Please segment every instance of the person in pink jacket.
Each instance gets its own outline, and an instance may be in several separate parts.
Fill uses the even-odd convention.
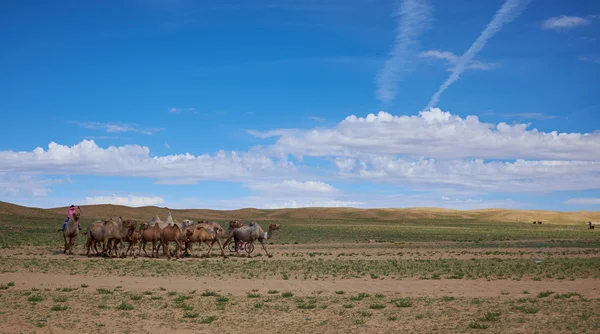
[[[64,231],[66,227],[67,222],[71,219],[73,215],[76,212],[77,208],[80,212],[81,214],[81,210],[79,206],[77,206],[71,205],[68,210],[68,214],[66,219],[63,224],[62,229]],[[80,224],[78,221],[78,229],[81,230]]]

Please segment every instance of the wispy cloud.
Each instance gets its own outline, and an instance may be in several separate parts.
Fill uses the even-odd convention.
[[[196,110],[196,108],[179,108],[171,107],[170,109],[169,107],[169,112],[172,113],[190,112],[195,112]]]
[[[590,24],[590,20],[583,17],[562,15],[557,17],[553,17],[548,19],[542,23],[542,29],[551,30],[566,30],[581,26]]]
[[[325,119],[321,117],[313,116],[311,116],[307,117],[311,120],[319,122],[321,122],[325,121]]]
[[[154,196],[135,196],[137,195],[119,196],[115,194],[109,196],[102,196],[86,197],[83,201],[83,203],[88,205],[101,204],[105,204],[122,205],[135,207],[146,206],[154,206],[163,204],[165,202],[162,197]]]
[[[88,122],[80,122],[75,121],[71,122],[88,129],[103,129],[107,132],[111,133],[136,132],[142,134],[150,135],[159,132],[165,129],[161,128],[140,128],[135,125],[120,124],[112,123]]]
[[[164,145],[166,149],[170,149],[172,147],[167,143],[164,144]]]
[[[278,129],[276,130],[272,130],[261,132],[262,131],[252,130],[247,130],[246,133],[258,138],[264,139],[272,137],[276,137],[281,136],[289,132],[291,130]]]
[[[487,111],[482,113],[479,115],[492,116],[499,116],[511,118],[531,119],[542,120],[547,120],[556,118],[558,116],[536,112],[514,113],[502,113],[491,111]]]
[[[434,94],[426,108],[428,110],[436,105],[439,101],[440,96],[448,87],[459,79],[461,74],[466,70],[473,59],[484,47],[489,39],[499,32],[503,26],[516,18],[525,8],[531,0],[507,0],[497,12],[494,17],[480,35],[470,47],[458,60],[449,78],[443,83],[435,94]]]
[[[383,67],[378,74],[376,95],[381,101],[388,102],[392,100],[396,97],[396,87],[399,80],[400,73],[405,72],[410,70],[410,60],[413,50],[418,44],[417,38],[428,28],[431,20],[431,8],[426,0],[403,0],[398,11],[395,14],[399,16],[399,21],[395,40],[390,54]]]
[[[587,56],[581,56],[578,58],[579,60],[594,63],[600,63],[600,56],[596,55],[591,55]]]
[[[421,53],[420,57],[445,60],[451,65],[456,65],[459,60],[459,56],[449,51],[430,50]],[[468,69],[486,70],[490,70],[497,67],[498,65],[494,63],[488,63],[475,60],[472,60],[467,66]],[[453,67],[448,70],[453,71],[454,69]]]
[[[571,198],[564,202],[565,204],[572,205],[600,205],[600,198]]]

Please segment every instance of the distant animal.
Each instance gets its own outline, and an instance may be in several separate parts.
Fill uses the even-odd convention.
[[[542,222],[540,221],[533,221],[533,224],[542,224]]]
[[[595,225],[600,225],[600,222],[594,222],[588,221],[588,229],[595,229]]]

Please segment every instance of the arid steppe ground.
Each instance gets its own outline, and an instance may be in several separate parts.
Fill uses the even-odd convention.
[[[228,220],[255,221],[265,228],[272,222],[282,226],[266,246],[275,255],[268,259],[258,243],[251,258],[233,255],[224,260],[216,251],[211,258],[204,257],[207,247],[195,248],[196,257],[174,260],[146,258],[109,259],[84,256],[84,237],[80,234],[73,257],[62,254],[62,235],[56,231],[64,218],[65,208],[45,210],[0,204],[0,333],[39,332],[48,333],[77,332],[122,333],[205,332],[235,333],[241,330],[271,333],[306,333],[318,331],[329,333],[469,333],[600,333],[600,231],[587,229],[587,220],[600,220],[599,212],[560,213],[556,212],[495,210],[457,211],[421,208],[389,210],[329,209],[249,210],[226,211],[100,206],[83,207],[83,230],[96,218],[117,217],[149,221],[156,212],[163,220],[170,211],[175,219],[202,219],[219,221],[223,227]],[[532,220],[542,220],[542,225],[531,225]]]

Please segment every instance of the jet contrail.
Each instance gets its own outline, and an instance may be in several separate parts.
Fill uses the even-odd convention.
[[[416,39],[428,26],[431,16],[431,9],[426,0],[403,0],[398,11],[394,14],[399,15],[399,21],[395,40],[390,55],[377,77],[378,87],[376,91],[377,98],[385,102],[393,100],[396,95],[396,86],[399,79],[399,73],[408,70],[407,65],[410,54],[411,48],[418,43]]]
[[[432,97],[426,109],[428,110],[436,105],[439,101],[440,95],[453,83],[459,79],[461,74],[462,74],[479,51],[481,51],[489,39],[499,31],[503,26],[516,18],[532,0],[507,0],[497,12],[494,17],[467,51],[461,56],[448,79],[441,85],[436,93]]]

